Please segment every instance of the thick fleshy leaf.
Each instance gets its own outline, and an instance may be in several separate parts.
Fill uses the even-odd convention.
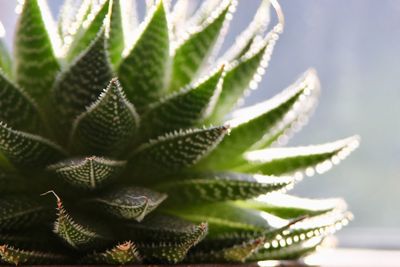
[[[31,189],[24,179],[18,175],[14,173],[8,173],[0,168],[0,194],[13,194],[23,192],[27,192],[31,191]]]
[[[275,177],[259,175],[251,175],[236,173],[205,173],[201,174],[198,174],[188,179],[182,179],[160,184],[156,186],[157,190],[168,193],[169,201],[173,201],[177,205],[190,205],[195,203],[227,201],[231,200],[248,199],[272,192],[289,188],[293,185],[294,178],[288,177]]]
[[[15,61],[15,77],[18,84],[36,100],[41,102],[48,97],[52,85],[59,70],[59,65],[55,57],[55,51],[51,39],[50,32],[47,25],[50,21],[44,18],[44,14],[48,8],[45,1],[39,0],[24,1],[23,9],[19,19],[16,32],[14,49]]]
[[[309,199],[292,196],[279,193],[274,193],[267,196],[263,196],[262,199],[244,201],[240,201],[235,204],[245,208],[250,208],[270,213],[284,219],[292,219],[302,217],[309,217],[316,216],[330,212],[336,209],[345,210],[346,205],[342,199]]]
[[[155,8],[154,12],[147,18],[146,25],[143,31],[139,36],[134,46],[127,57],[121,63],[118,73],[121,83],[125,90],[128,98],[138,109],[141,113],[147,106],[147,105],[158,100],[165,88],[165,78],[169,56],[169,39],[168,26],[163,1],[159,1]]]
[[[85,189],[93,190],[101,188],[106,185],[119,175],[126,165],[126,161],[120,161],[109,159],[94,156],[92,157],[65,160],[48,167],[49,170],[57,174],[61,178],[73,186],[79,187]]]
[[[21,195],[15,195],[11,196],[0,196],[0,229],[3,230],[19,230],[36,224],[40,222],[44,222],[48,217],[49,213],[47,208],[36,200],[30,197],[25,196]]]
[[[157,174],[159,175],[163,173],[174,172],[190,167],[203,157],[218,145],[228,131],[228,127],[224,126],[205,129],[199,129],[169,133],[139,147],[132,156],[131,160],[134,164],[135,171],[139,173]]]
[[[161,134],[175,130],[181,129],[185,129],[196,126],[208,116],[213,109],[220,92],[223,81],[223,67],[210,77],[179,92],[153,106],[148,112],[143,115],[141,122],[141,132],[142,138],[153,138]]]
[[[141,257],[139,253],[135,244],[130,241],[128,241],[117,245],[110,249],[103,252],[97,252],[90,254],[81,261],[85,263],[100,264],[123,265],[128,264],[141,263]]]
[[[122,188],[119,188],[90,200],[89,201],[106,212],[116,217],[123,219],[141,221],[144,217],[155,209],[166,199],[167,195],[145,188],[137,187],[126,187]]]
[[[70,68],[65,71],[58,77],[53,90],[56,106],[65,125],[69,126],[76,117],[84,111],[86,107],[94,102],[113,77],[110,65],[108,61],[105,41],[104,30],[101,30],[93,42],[88,46],[87,50],[70,65]]]
[[[12,67],[11,58],[7,47],[5,43],[4,36],[5,38],[5,30],[3,25],[0,20],[0,70],[4,73],[10,77],[12,76]]]
[[[241,244],[215,251],[205,252],[195,252],[189,255],[188,260],[190,262],[196,263],[199,262],[213,263],[218,262],[232,262],[236,263],[245,262],[250,256],[258,251],[263,245],[263,239],[261,238],[245,242]]]
[[[185,40],[182,43],[175,51],[172,66],[172,74],[170,88],[171,91],[175,91],[190,83],[195,77],[201,69],[214,47],[225,23],[227,15],[231,6],[231,1],[224,1],[219,6],[201,26],[196,28],[194,32]]]
[[[26,249],[33,248],[36,250],[40,250],[47,251],[45,250],[58,251],[62,251],[65,247],[60,244],[59,239],[51,231],[48,226],[47,222],[42,221],[40,225],[38,225],[33,228],[31,224],[27,225],[26,229],[10,230],[5,232],[3,231],[0,232],[0,244],[6,244],[10,246],[17,247],[21,249]],[[49,213],[53,212],[49,208]],[[49,220],[51,217],[49,215]]]
[[[92,1],[89,14],[85,16],[85,20],[80,24],[80,28],[75,30],[78,32],[73,36],[73,42],[68,45],[68,51],[66,57],[68,61],[71,61],[84,51],[91,44],[93,39],[95,39],[98,33],[103,25],[107,15],[109,8],[110,0],[106,0],[101,3],[95,3]],[[91,75],[98,76],[93,74]]]
[[[28,97],[24,92],[15,85],[0,71],[0,120],[8,124],[9,126],[19,130],[26,131],[30,132],[38,130],[42,120],[36,105],[34,104],[33,100]]]
[[[358,147],[359,143],[359,137],[355,136],[349,138],[343,139],[335,142],[312,146],[303,147],[281,148],[273,148],[248,152],[245,156],[247,163],[239,168],[242,171],[250,173],[261,173],[267,175],[279,175],[298,172],[298,179],[304,174],[311,176],[315,174],[315,172],[322,173],[330,169],[333,165],[338,163],[349,155],[352,151]]]
[[[108,43],[108,48],[110,60],[114,67],[115,70],[121,61],[125,43],[124,39],[123,16],[122,4],[123,0],[112,0],[109,32]]]
[[[57,218],[54,223],[54,227],[53,232],[62,240],[68,245],[72,248],[79,250],[83,250],[92,249],[102,245],[101,244],[104,242],[104,236],[98,233],[91,227],[87,226],[75,221],[67,212],[64,207],[60,198],[53,192],[51,191],[47,193],[52,193],[56,196],[57,200]]]
[[[261,77],[259,73],[263,72],[267,66],[268,62],[270,58],[276,41],[278,37],[277,33],[271,32],[267,39],[261,41],[262,45],[257,49],[251,50],[244,55],[239,59],[232,62],[227,68],[227,72],[219,99],[217,103],[216,108],[210,120],[216,122],[221,122],[226,115],[236,106],[245,93],[246,89],[248,89],[251,82],[253,88],[255,87],[257,78]]]
[[[36,135],[31,134],[14,130],[8,127],[4,124],[0,122],[0,150],[15,166],[23,168],[27,167],[32,168],[40,168],[58,161],[65,157],[65,152],[57,145],[48,140]]]
[[[64,255],[48,252],[34,251],[18,249],[12,246],[6,245],[0,245],[0,260],[10,264],[18,265],[23,264],[45,264],[64,263],[68,260]]]
[[[71,135],[71,144],[75,145],[75,148],[85,153],[103,155],[117,155],[123,151],[132,141],[135,133],[138,126],[139,120],[138,116],[132,104],[126,99],[118,80],[113,79],[95,103],[88,107],[86,112],[82,113],[75,121],[73,127]]]
[[[261,140],[275,131],[281,121],[285,119],[285,116],[296,112],[299,106],[308,101],[307,95],[311,95],[310,90],[317,90],[316,84],[317,80],[314,72],[308,72],[289,89],[271,99],[248,108],[236,112],[233,119],[226,123],[232,127],[230,134],[221,143],[200,165],[200,166],[212,169],[228,169],[240,163],[243,153]],[[227,158],[226,155],[232,155]]]

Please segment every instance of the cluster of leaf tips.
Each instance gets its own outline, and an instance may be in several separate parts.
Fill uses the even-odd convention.
[[[255,88],[264,72],[284,24],[277,3],[273,2],[280,16],[279,23],[268,32],[269,1],[263,1],[249,26],[238,36],[237,40],[220,58],[216,52],[221,43],[237,4],[235,0],[203,1],[197,9],[191,11],[188,0],[168,1],[148,1],[145,19],[138,24],[135,2],[126,0],[66,0],[59,16],[58,24],[53,21],[45,0],[26,0],[22,5],[11,58],[1,39],[0,48],[0,262],[13,264],[92,263],[110,264],[204,262],[239,262],[274,259],[296,259],[313,251],[326,237],[347,223],[351,216],[340,199],[316,200],[298,198],[285,193],[304,176],[323,172],[346,157],[358,144],[357,136],[322,145],[290,148],[279,147],[291,134],[302,126],[314,109],[319,90],[318,80],[314,71],[307,71],[299,80],[272,99],[247,108],[233,111],[249,88]]]

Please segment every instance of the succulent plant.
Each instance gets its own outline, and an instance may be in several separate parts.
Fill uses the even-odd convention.
[[[249,88],[255,88],[268,64],[274,46],[283,28],[283,18],[277,3],[271,0],[280,21],[268,32],[269,1],[263,1],[249,26],[242,32],[230,49],[219,58],[217,52],[237,4],[235,0],[205,1],[192,13],[187,7],[188,1],[148,1],[145,19],[138,24],[134,1],[121,0],[66,0],[56,25],[44,0],[26,0],[20,8],[12,58],[0,40],[0,261],[13,264],[91,263],[110,264],[199,262],[239,262],[274,259],[297,259],[313,251],[328,236],[347,223],[351,216],[341,199],[314,200],[300,198],[286,194],[302,177],[324,172],[344,158],[358,145],[358,137],[353,137],[322,145],[288,148],[280,146],[305,123],[315,106],[320,84],[314,70],[308,71],[281,93],[268,101],[234,111]]]

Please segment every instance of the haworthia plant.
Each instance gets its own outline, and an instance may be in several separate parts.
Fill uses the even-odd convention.
[[[337,199],[303,199],[286,194],[302,177],[324,172],[341,161],[359,145],[358,136],[321,145],[287,148],[278,146],[305,122],[314,109],[320,91],[316,71],[308,70],[295,83],[273,98],[250,107],[234,110],[250,88],[254,88],[264,72],[283,27],[282,15],[276,1],[271,1],[278,15],[278,23],[269,32],[270,1],[262,0],[253,20],[233,45],[218,58],[218,49],[237,4],[236,0],[204,1],[194,13],[187,1],[146,1],[145,19],[139,24],[136,7],[141,1],[105,0],[65,0],[56,25],[49,15],[45,0],[25,0],[18,23],[13,58],[3,43],[4,28],[0,25],[0,262],[12,264],[109,264],[226,262],[231,263],[265,260],[298,259],[314,251],[327,236],[348,223],[351,217],[343,200]],[[56,197],[56,203],[48,196],[49,192]]]

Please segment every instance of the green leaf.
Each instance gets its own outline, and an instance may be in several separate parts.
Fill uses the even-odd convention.
[[[292,186],[295,178],[274,177],[259,175],[252,175],[236,173],[202,173],[188,177],[190,179],[181,179],[160,184],[155,187],[158,191],[166,192],[169,196],[169,201],[173,201],[175,205],[191,205],[196,203],[209,202],[216,202],[243,199],[249,199],[264,194],[279,190],[283,190]]]
[[[262,247],[263,243],[263,239],[262,238],[256,239],[249,241],[244,242],[241,244],[219,250],[207,252],[195,252],[188,255],[188,261],[193,263],[202,262],[212,263],[219,262],[230,262],[236,263],[245,262],[250,256],[256,252]]]
[[[50,21],[45,20],[44,13],[49,7],[45,6],[46,2],[36,0],[24,1],[23,9],[20,16],[16,31],[14,51],[15,59],[15,75],[17,83],[36,100],[40,102],[44,101],[48,96],[52,85],[59,70],[59,65],[55,56],[54,48],[50,38],[51,33],[48,26]]]
[[[167,195],[145,188],[139,187],[125,187],[123,188],[119,188],[90,200],[95,206],[99,207],[106,212],[116,217],[123,219],[141,221],[144,217],[155,209],[166,199]]]
[[[0,70],[3,72],[10,77],[12,76],[12,64],[10,55],[7,47],[6,46],[4,38],[5,34],[5,30],[3,25],[0,20]]]
[[[37,131],[41,124],[42,120],[36,105],[24,92],[15,85],[6,77],[0,72],[0,120],[6,123],[12,127],[19,130],[32,132]]]
[[[108,61],[105,42],[104,30],[101,30],[95,39],[87,48],[88,49],[70,65],[69,69],[65,70],[57,79],[53,92],[57,109],[66,127],[69,127],[73,120],[84,111],[86,107],[94,102],[113,77],[110,65]]]
[[[197,125],[205,119],[210,113],[214,107],[220,92],[223,80],[223,67],[210,77],[202,80],[202,81],[187,88],[161,101],[153,106],[148,112],[143,115],[141,122],[141,135],[147,138],[152,138],[170,131],[180,129],[186,129]]]
[[[173,59],[172,70],[172,74],[170,88],[171,91],[175,91],[190,83],[190,82],[198,73],[207,60],[215,45],[225,23],[227,15],[231,6],[231,1],[224,1],[214,12],[200,27],[185,40],[183,42],[175,51]]]
[[[84,51],[91,44],[93,39],[95,39],[104,24],[109,8],[110,1],[107,0],[102,3],[92,4],[89,14],[86,16],[84,21],[80,24],[80,28],[75,30],[78,32],[74,35],[72,43],[68,47],[68,51],[66,57],[69,62],[74,59]],[[96,77],[96,74],[91,74]],[[96,66],[101,66],[100,64]]]
[[[147,19],[146,26],[126,58],[122,62],[118,71],[118,75],[122,85],[125,89],[128,98],[138,109],[141,113],[150,103],[157,101],[165,90],[165,82],[168,60],[169,62],[169,37],[168,26],[163,1],[159,1],[153,13]]]
[[[277,34],[272,32],[268,39],[261,41],[262,45],[257,49],[251,50],[244,55],[239,59],[232,62],[227,68],[227,72],[219,99],[217,103],[216,108],[210,121],[221,122],[226,115],[233,110],[245,93],[246,90],[252,82],[256,84],[255,79],[258,77],[262,77],[258,73],[264,70],[270,58],[277,38]]]
[[[65,156],[65,152],[57,145],[48,140],[36,135],[31,134],[14,130],[8,127],[4,124],[0,122],[0,151],[15,165],[22,168],[40,168],[52,163],[54,163],[60,160]]]
[[[77,222],[68,214],[63,205],[60,198],[52,191],[46,193],[53,193],[57,199],[57,218],[54,223],[54,227],[53,232],[62,240],[68,245],[73,248],[77,250],[83,250],[92,249],[100,244],[104,242],[105,237],[96,232],[92,227]]]
[[[274,193],[262,198],[262,200],[256,200],[240,201],[235,203],[241,207],[254,209],[266,212],[285,219],[292,219],[302,217],[309,217],[321,215],[332,211],[336,209],[344,210],[346,206],[342,199],[311,199],[301,198],[289,195],[278,193]]]
[[[93,157],[70,159],[57,163],[48,167],[47,169],[57,174],[61,178],[73,186],[79,187],[85,189],[93,190],[101,188],[106,185],[118,176],[125,167],[127,161],[120,161],[109,159],[93,156]]]
[[[22,264],[44,264],[65,263],[67,258],[63,255],[47,252],[36,251],[24,250],[18,249],[8,245],[0,245],[0,260],[1,260],[9,264],[19,265]]]
[[[71,134],[71,144],[74,144],[76,149],[88,153],[92,153],[102,155],[117,155],[123,151],[132,141],[135,133],[138,126],[139,120],[138,116],[134,108],[125,97],[124,93],[117,79],[113,79],[95,103],[88,107],[86,112],[83,113],[75,120]]]
[[[292,113],[296,113],[296,109],[308,100],[307,95],[311,95],[309,91],[315,88],[315,84],[317,80],[314,72],[308,72],[289,89],[271,99],[236,112],[233,119],[226,123],[233,128],[230,133],[212,153],[199,164],[202,168],[217,169],[229,169],[239,164],[242,160],[242,154],[265,137],[275,132],[280,123],[285,120],[285,116],[291,116]],[[236,155],[227,158],[226,155]]]
[[[37,225],[33,229],[31,224],[25,229],[12,230],[6,232],[0,231],[0,244],[6,244],[10,246],[17,247],[20,249],[28,249],[33,248],[36,250],[50,250],[53,252],[57,251],[61,251],[65,248],[61,246],[59,240],[49,228],[47,223],[41,222],[41,225]]]
[[[353,150],[357,148],[359,144],[359,137],[354,136],[349,138],[343,139],[335,142],[312,146],[302,147],[280,148],[273,148],[248,152],[245,156],[247,163],[239,168],[242,171],[250,173],[259,173],[267,175],[279,175],[298,172],[298,179],[304,173],[308,176],[312,176],[315,172],[322,173],[330,169],[333,165],[338,163],[350,154]]]
[[[134,151],[131,160],[134,164],[135,171],[141,173],[156,174],[180,171],[181,170],[190,167],[212,150],[223,138],[229,129],[223,126],[205,129],[199,129],[169,133],[147,143],[142,145]]]
[[[87,263],[96,264],[102,264],[121,265],[130,264],[141,263],[141,258],[138,252],[136,245],[130,241],[127,241],[117,245],[110,249],[103,252],[95,252],[86,256],[81,262]]]
[[[48,211],[46,207],[33,198],[21,195],[15,195],[10,196],[0,196],[0,229],[5,230],[12,230],[16,229],[19,230],[39,223],[43,223],[48,217]]]
[[[196,245],[205,237],[208,229],[207,224],[203,222],[198,224],[194,224],[185,220],[172,216],[156,213],[146,217],[141,223],[131,223],[123,225],[123,231],[121,231],[121,238],[127,236],[134,239],[141,255],[143,255],[145,261],[167,263],[176,263],[182,261],[185,257],[189,249]]]
[[[123,5],[121,0],[112,0],[111,11],[110,24],[108,42],[108,49],[110,60],[116,70],[119,64],[122,59],[122,55],[125,45],[124,35],[123,20]]]

